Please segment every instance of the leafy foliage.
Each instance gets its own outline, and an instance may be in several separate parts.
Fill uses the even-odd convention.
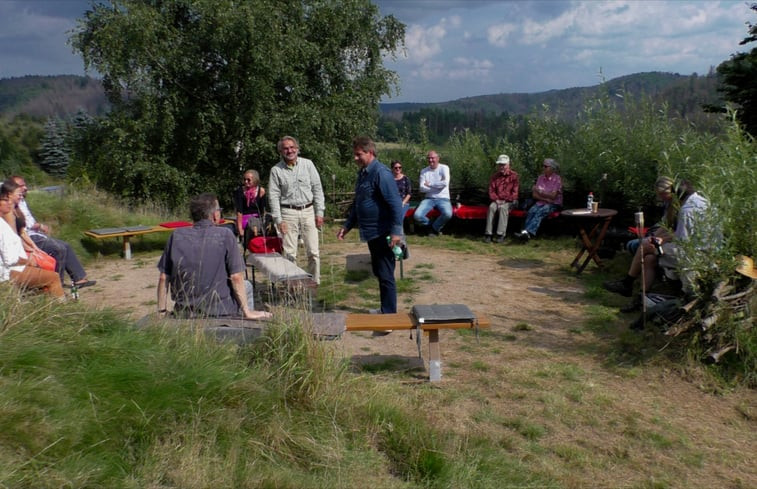
[[[738,118],[750,134],[757,135],[757,47],[746,53],[739,53],[732,55],[730,59],[721,63],[716,70],[721,75],[722,83],[720,89],[724,94],[726,100],[735,104],[739,110]],[[748,22],[749,34],[740,44],[745,45],[757,41],[757,25]],[[750,7],[757,14],[757,3],[753,3]]]
[[[73,46],[83,55],[86,66],[104,74],[103,85],[115,108],[102,127],[101,141],[114,141],[92,155],[78,155],[93,181],[131,199],[156,198],[177,206],[191,193],[203,190],[228,195],[243,168],[257,168],[264,176],[277,159],[276,141],[287,133],[300,139],[303,154],[313,159],[326,174],[340,175],[342,155],[348,154],[354,135],[375,133],[377,104],[381,96],[390,92],[396,83],[395,74],[382,66],[382,54],[396,52],[402,41],[405,27],[393,17],[379,17],[378,9],[367,0],[278,1],[268,0],[241,2],[206,0],[151,2],[139,0],[115,0],[111,7],[95,4],[72,39]]]
[[[11,121],[0,120],[0,174],[4,177],[20,174],[25,175],[30,182],[40,180],[41,172],[33,163],[33,153],[32,148],[36,148],[42,133],[42,124],[37,121],[27,117],[18,117]]]

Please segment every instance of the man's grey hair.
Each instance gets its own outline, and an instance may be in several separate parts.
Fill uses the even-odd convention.
[[[291,136],[285,135],[287,136],[283,136],[278,142],[277,145],[277,149],[280,153],[282,149],[282,147],[284,142],[288,140],[293,142],[298,150],[300,149],[297,139]]]
[[[218,205],[216,196],[211,193],[204,193],[192,198],[189,205],[190,214],[193,222],[197,222],[203,219],[211,219],[213,214],[217,208]]]

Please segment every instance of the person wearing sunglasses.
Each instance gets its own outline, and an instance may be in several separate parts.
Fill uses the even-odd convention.
[[[38,267],[33,257],[25,251],[21,238],[6,220],[0,218],[0,282],[9,281],[20,288],[41,290],[55,298],[64,299],[64,293],[58,276],[55,272],[43,269]],[[3,184],[0,188],[0,214],[6,214],[14,210],[10,195],[12,191]]]
[[[528,210],[523,229],[514,236],[524,241],[535,237],[542,220],[551,213],[561,208],[563,201],[563,190],[561,178],[557,172],[559,169],[559,164],[554,159],[548,158],[543,161],[543,172],[538,178],[532,189],[532,196],[536,203]]]
[[[402,218],[404,223],[404,218],[409,208],[409,203],[412,193],[412,185],[409,177],[404,174],[402,168],[402,163],[398,160],[393,160],[390,165],[398,191],[402,200]],[[403,229],[403,233],[402,240],[400,244],[403,254],[403,259],[409,259],[409,253]]]
[[[238,236],[244,238],[244,245],[246,246],[247,236],[244,234],[249,222],[251,229],[249,235],[254,236],[262,232],[263,220],[267,211],[266,193],[265,189],[260,183],[259,173],[255,170],[250,169],[245,172],[243,176],[243,184],[234,191],[233,200],[236,213],[236,232]]]

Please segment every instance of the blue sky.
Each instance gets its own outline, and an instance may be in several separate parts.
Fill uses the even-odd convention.
[[[684,74],[704,74],[734,53],[752,48],[738,44],[747,34],[746,21],[757,22],[746,1],[681,0],[669,1],[645,0],[590,1],[424,0],[377,0],[381,14],[393,15],[406,24],[405,50],[395,60],[387,59],[386,65],[400,74],[400,93],[384,102],[437,102],[484,94],[542,91],[597,84],[602,80],[644,71],[663,71]],[[90,4],[89,0],[0,0],[0,78],[29,75],[84,74],[83,64],[66,43],[68,33]]]

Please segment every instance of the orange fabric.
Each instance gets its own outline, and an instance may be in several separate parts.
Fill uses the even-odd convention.
[[[36,267],[26,266],[22,272],[10,271],[10,281],[22,288],[36,289],[40,289],[44,292],[56,298],[63,297],[64,294],[60,280],[60,276],[55,272]]]

